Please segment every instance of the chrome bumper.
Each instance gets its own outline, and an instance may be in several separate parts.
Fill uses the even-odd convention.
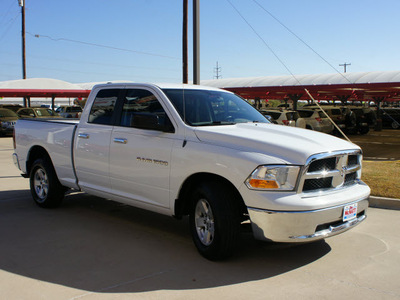
[[[357,225],[366,218],[366,212],[369,203],[368,199],[362,199],[347,204],[328,208],[310,211],[271,211],[252,208],[248,208],[250,218],[252,226],[254,237],[259,240],[279,242],[304,242],[322,239],[342,233]],[[358,202],[357,217],[351,220],[344,222],[342,221],[344,206]]]

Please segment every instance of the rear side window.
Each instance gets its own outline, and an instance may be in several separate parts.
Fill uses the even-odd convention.
[[[115,105],[117,101],[119,93],[120,93],[120,89],[103,89],[105,90],[100,90],[97,94],[92,106],[89,117],[89,123],[109,125],[113,124],[115,109]]]
[[[281,114],[280,112],[263,112],[263,114],[271,116],[274,120],[280,119],[279,118]]]
[[[298,112],[300,116],[300,117],[305,118],[310,118],[313,114],[315,112],[311,111],[298,111]]]

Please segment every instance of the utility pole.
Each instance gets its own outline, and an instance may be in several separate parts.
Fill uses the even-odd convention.
[[[23,79],[26,79],[26,61],[25,38],[25,0],[18,0],[19,6],[21,7],[22,25],[22,71]],[[25,96],[23,99],[23,103],[24,107],[27,107],[27,99]]]
[[[351,63],[346,63],[346,62],[343,64],[339,64],[339,66],[343,66],[344,68],[344,73],[346,73],[347,68],[345,68],[349,65],[351,65]]]
[[[25,45],[25,7],[24,0],[18,0],[19,6],[21,7],[22,23],[22,59],[23,75],[23,79],[26,79],[26,64]]]
[[[188,0],[183,0],[183,18],[182,39],[182,61],[183,75],[182,80],[184,84],[189,82],[188,81],[188,32],[187,34],[188,26]]]
[[[218,62],[217,60],[216,65],[215,69],[214,67],[214,72],[217,74],[213,77],[216,79],[218,79],[222,77],[220,74],[221,70],[221,67],[219,67]]]
[[[200,42],[199,17],[200,16],[199,9],[199,1],[201,0],[193,0],[193,84],[200,84]]]

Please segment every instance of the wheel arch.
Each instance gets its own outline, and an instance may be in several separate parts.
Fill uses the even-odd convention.
[[[33,146],[29,151],[27,156],[26,165],[26,171],[28,175],[30,174],[33,164],[37,159],[41,158],[48,159],[50,163],[54,166],[49,154],[48,153],[46,149],[41,146]]]
[[[190,201],[189,201],[191,193],[196,186],[197,185],[204,182],[217,181],[226,186],[234,192],[236,196],[235,198],[237,203],[236,204],[238,207],[241,214],[247,214],[247,208],[245,204],[241,195],[238,190],[230,181],[223,177],[219,175],[211,173],[196,173],[188,177],[183,183],[179,192],[178,199],[175,200],[174,217],[179,219],[184,216],[189,214],[190,206]]]

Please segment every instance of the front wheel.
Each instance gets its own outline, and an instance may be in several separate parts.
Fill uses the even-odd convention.
[[[37,159],[33,164],[30,174],[30,187],[31,193],[35,203],[41,207],[48,208],[56,207],[60,205],[64,197],[65,192],[65,188],[59,182],[53,166],[51,162],[47,159]]]
[[[235,248],[240,226],[237,196],[228,187],[221,183],[213,182],[207,182],[199,185],[193,193],[191,198],[192,202],[190,214],[190,227],[192,236],[194,243],[201,255],[210,260],[218,260],[230,257]]]

